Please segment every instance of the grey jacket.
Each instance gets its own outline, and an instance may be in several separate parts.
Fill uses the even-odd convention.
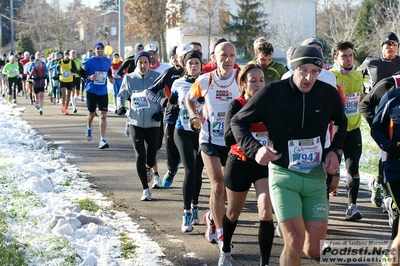
[[[150,69],[145,75],[141,75],[138,70],[138,68],[133,72],[124,76],[122,84],[119,92],[117,96],[117,106],[119,107],[124,106],[126,100],[131,96],[131,105],[129,111],[129,124],[139,127],[146,128],[156,127],[160,127],[160,122],[155,121],[152,117],[156,112],[162,112],[161,105],[157,102],[152,101],[146,97],[144,92],[154,81],[159,75],[159,73]]]

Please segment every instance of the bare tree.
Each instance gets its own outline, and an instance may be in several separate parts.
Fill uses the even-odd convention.
[[[224,22],[229,22],[229,16],[228,7],[224,0],[205,0],[199,5],[188,4],[186,14],[185,21],[187,21],[187,27],[181,30],[184,35],[203,36],[208,36],[208,42],[209,44],[212,36],[220,36],[223,34],[223,30]]]
[[[289,6],[283,10],[279,11],[275,11],[269,15],[271,21],[278,22],[273,26],[269,25],[269,31],[267,33],[267,39],[273,44],[275,48],[279,48],[283,50],[287,49],[291,46],[295,46],[302,42],[305,38],[309,37],[310,28],[304,21],[304,15],[302,11],[303,7],[301,0],[297,5]]]

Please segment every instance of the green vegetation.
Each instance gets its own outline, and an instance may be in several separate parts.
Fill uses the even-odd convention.
[[[89,199],[81,199],[83,200],[78,200],[75,202],[74,203],[78,204],[82,210],[87,210],[93,213],[96,213],[100,208],[96,203]]]
[[[128,238],[125,233],[121,233],[120,240],[122,242],[121,245],[121,256],[126,259],[133,258],[135,257],[135,252],[137,247],[133,242],[133,240]]]

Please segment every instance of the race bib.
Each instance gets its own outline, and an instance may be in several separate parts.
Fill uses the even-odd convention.
[[[150,104],[148,99],[145,94],[144,91],[143,92],[135,93],[132,94],[131,97],[132,104],[134,108],[143,109],[145,109],[150,108]]]
[[[19,71],[18,70],[14,68],[10,68],[10,71],[9,71],[11,75],[18,75],[19,73]]]
[[[264,131],[262,132],[252,132],[253,137],[262,145],[264,146],[268,146],[269,139],[268,136],[268,131]]]
[[[323,151],[320,139],[320,137],[316,137],[311,139],[291,140],[288,141],[289,161],[289,165],[288,169],[295,171],[304,173],[308,173],[317,166],[320,165]]]
[[[219,112],[218,111],[217,116],[213,116],[211,121],[213,121],[212,124],[212,133],[214,137],[223,137],[224,135],[224,128],[225,116],[225,112]]]
[[[346,103],[345,108],[345,112],[346,116],[357,114],[359,113],[358,107],[359,105],[360,97],[360,93],[358,92],[352,92],[354,93],[349,93],[345,94],[345,99]]]
[[[96,71],[95,74],[97,75],[97,79],[95,81],[94,79],[94,84],[99,85],[104,85],[106,84],[106,80],[107,74],[106,72]]]
[[[71,74],[71,71],[69,70],[63,70],[62,75],[63,78],[68,78],[66,79],[70,78]]]

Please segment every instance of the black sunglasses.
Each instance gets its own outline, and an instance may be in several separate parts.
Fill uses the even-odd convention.
[[[397,42],[388,40],[389,41],[384,42],[384,44],[386,44],[390,46],[394,46],[397,47],[398,45],[398,43]]]

